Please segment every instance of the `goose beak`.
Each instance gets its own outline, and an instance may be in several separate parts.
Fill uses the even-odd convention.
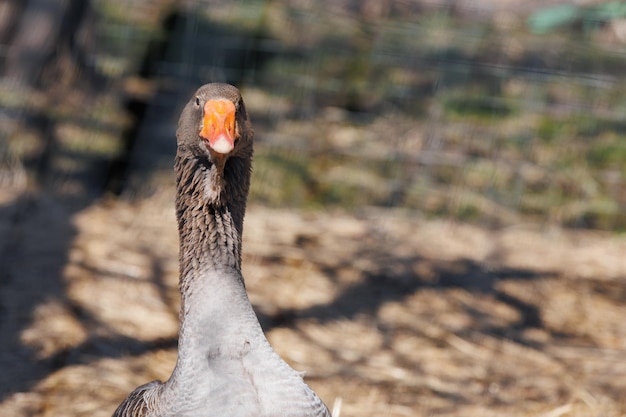
[[[227,155],[234,149],[235,135],[235,115],[236,109],[234,103],[228,100],[210,100],[205,103],[202,127],[199,135],[208,142],[209,149],[220,155]]]

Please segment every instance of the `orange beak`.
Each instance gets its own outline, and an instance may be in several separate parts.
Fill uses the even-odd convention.
[[[225,155],[229,153],[234,149],[235,133],[235,113],[236,111],[234,103],[228,100],[208,100],[204,106],[204,113],[202,127],[199,136],[208,141],[210,149],[221,155]]]

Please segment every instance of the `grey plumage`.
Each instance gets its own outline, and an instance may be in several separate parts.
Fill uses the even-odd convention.
[[[180,243],[180,277],[181,303],[178,360],[172,375],[166,382],[153,381],[134,390],[115,411],[113,417],[209,417],[331,417],[326,406],[304,382],[301,376],[279,357],[265,337],[247,296],[241,271],[241,241],[246,203],[249,188],[253,147],[253,133],[245,107],[238,90],[227,84],[214,83],[202,86],[186,105],[180,117],[177,133],[178,147],[175,164],[177,189],[176,206]],[[200,133],[206,123],[206,103],[210,100],[227,100],[235,105],[234,146],[226,156],[216,152]]]

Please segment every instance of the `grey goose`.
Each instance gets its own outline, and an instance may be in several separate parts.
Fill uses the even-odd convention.
[[[211,83],[200,87],[185,106],[178,123],[175,164],[176,182],[176,216],[178,220],[181,305],[178,356],[175,368],[166,382],[152,381],[135,389],[119,406],[112,416],[119,417],[331,417],[327,407],[303,380],[301,374],[292,369],[272,348],[264,334],[247,295],[241,270],[241,251],[243,224],[250,181],[253,150],[253,131],[239,89],[227,84]]]

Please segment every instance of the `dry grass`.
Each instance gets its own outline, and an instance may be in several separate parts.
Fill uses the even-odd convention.
[[[626,416],[626,320],[626,242],[624,238],[597,233],[515,227],[494,231],[443,221],[424,222],[399,211],[372,210],[353,216],[331,212],[298,212],[251,207],[246,221],[244,273],[250,295],[271,341],[280,354],[297,369],[306,371],[309,382],[339,416]],[[166,379],[174,366],[177,325],[177,240],[170,191],[158,196],[132,204],[119,201],[103,201],[73,212],[52,198],[3,195],[1,211],[3,270],[0,292],[3,319],[1,326],[0,416],[108,416],[132,388],[151,379]]]

